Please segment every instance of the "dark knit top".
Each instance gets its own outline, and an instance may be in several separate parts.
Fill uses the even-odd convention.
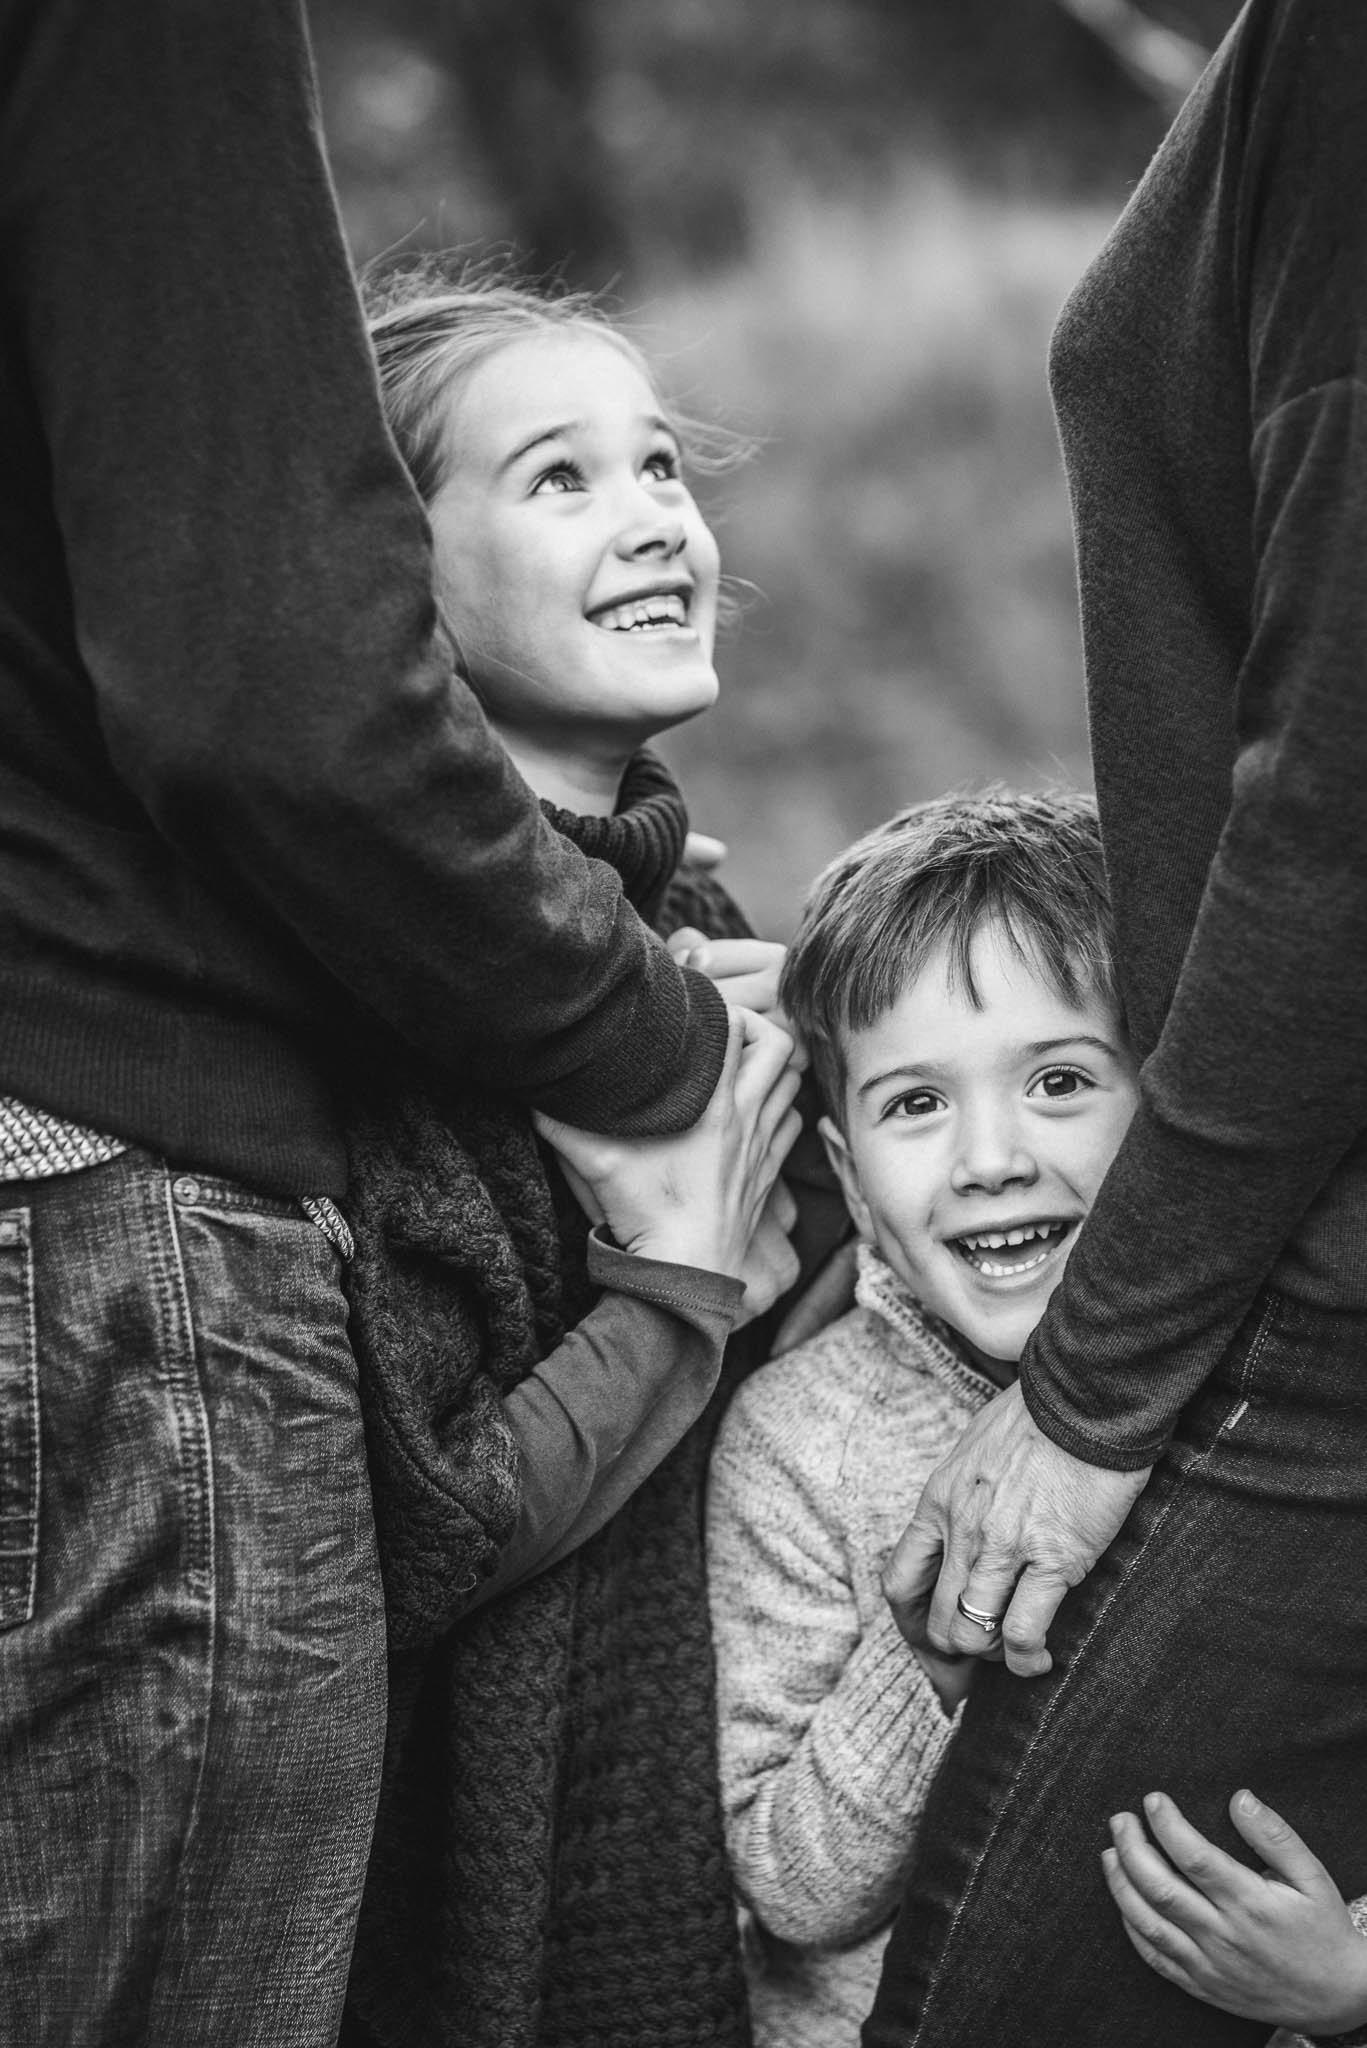
[[[391,1708],[383,1794],[354,1960],[345,2043],[459,2045],[463,2048],[712,2048],[749,2040],[718,1798],[711,1657],[703,1583],[701,1493],[712,1424],[745,1359],[745,1335],[729,1346],[723,1383],[706,1414],[609,1524],[569,1558],[460,1621],[461,1589],[486,1570],[517,1511],[517,1472],[499,1402],[589,1306],[583,1218],[541,1161],[525,1115],[492,1099],[434,1093],[416,1075],[390,1101],[379,1095],[359,1110],[353,1126],[354,1316],[390,1611],[402,1616],[402,1639],[391,1641]],[[743,936],[749,928],[715,881],[676,872],[687,820],[665,772],[646,755],[634,763],[617,819],[554,821],[621,870],[629,894],[662,933],[689,922],[716,936]],[[446,1521],[447,1577],[419,1568],[386,1535],[416,1504],[395,1429],[394,1387],[417,1363],[426,1413],[451,1454],[459,1499]]]
[[[720,1066],[726,1026],[718,994],[646,941],[613,876],[551,831],[449,663],[435,617],[427,525],[388,433],[323,159],[300,0],[0,0],[0,1093],[281,1192],[339,1192],[344,1156],[320,1053],[337,1039],[349,993],[448,1068],[524,1093],[570,1120],[624,1129],[681,1129],[701,1111]]]
[[[1095,772],[1118,924],[1120,980],[1143,1065],[1141,1106],[1020,1369],[1031,1411],[1054,1440],[1099,1465],[1146,1464],[1236,1332],[1262,1282],[1321,1305],[1367,1307],[1367,357],[1367,14],[1360,0],[1250,0],[1061,319],[1051,372],[1074,503]]]

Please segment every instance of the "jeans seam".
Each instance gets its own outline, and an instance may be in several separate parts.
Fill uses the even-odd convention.
[[[1076,1667],[1147,1550],[1171,1514],[1186,1480],[1209,1459],[1217,1445],[1242,1416],[1248,1404],[1245,1396],[1218,1429],[1207,1448],[1175,1475],[1172,1493],[1122,1577],[1117,1580],[1081,1642],[1022,1758],[1011,1784],[1022,1777],[1061,1708]],[[907,2048],[915,2048],[929,2016],[962,1918],[981,1881],[982,1870],[1005,1820],[1011,1787],[973,1863],[973,1867],[957,1903],[926,1996],[918,2024]],[[1240,1372],[1239,1386],[1242,1391],[1263,1350],[1275,1313],[1275,1298],[1268,1297]]]
[[[41,1416],[36,1308],[30,1219],[28,1209],[7,1211],[7,1221],[13,1223],[14,1244],[21,1256],[21,1278],[28,1433],[25,1529],[26,1588],[22,1612],[0,1622],[1,1627],[20,1626],[33,1620],[36,1610],[42,1478]]]
[[[207,1667],[203,1684],[204,1726],[198,1753],[183,1840],[187,1848],[196,1831],[208,1758],[218,1664],[215,1481],[212,1436],[202,1384],[190,1293],[170,1175],[162,1176],[161,1199],[166,1214],[174,1273],[169,1275],[175,1290],[183,1339],[184,1370],[176,1365],[174,1317],[169,1311],[162,1317],[167,1344],[168,1374],[185,1440],[192,1450],[185,1482],[187,1523],[194,1532],[190,1570],[191,1581],[198,1577],[206,1601]],[[179,1896],[188,1858],[182,1853],[175,1892]],[[203,1506],[196,1507],[193,1497],[197,1489]]]

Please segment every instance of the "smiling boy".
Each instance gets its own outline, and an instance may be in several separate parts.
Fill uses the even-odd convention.
[[[713,1457],[708,1506],[709,1581],[718,1668],[722,1794],[735,1879],[751,1915],[747,1957],[757,2048],[856,2048],[923,1804],[972,1665],[921,1652],[911,1659],[881,1595],[880,1574],[928,1475],[993,1388],[1010,1382],[1136,1105],[1135,1071],[1114,988],[1109,907],[1094,805],[1079,795],[940,799],[908,810],[837,858],[816,881],[783,974],[782,1003],[807,1046],[828,1112],[821,1129],[862,1243],[856,1308],[820,1336],[752,1376],[727,1412]]]

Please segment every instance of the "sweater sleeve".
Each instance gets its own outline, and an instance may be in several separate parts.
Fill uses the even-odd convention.
[[[717,1384],[722,1354],[743,1294],[741,1282],[697,1268],[677,1266],[624,1253],[594,1232],[589,1243],[589,1276],[606,1290],[598,1304],[503,1402],[522,1472],[519,1523],[492,1577],[482,1583],[468,1607],[475,1608],[578,1549],[615,1514],[697,1420]]]
[[[20,375],[40,425],[71,592],[77,653],[113,769],[165,841],[251,911],[294,939],[402,1034],[449,1068],[521,1094],[574,1122],[626,1131],[684,1128],[699,1114],[721,1065],[725,1008],[702,978],[682,974],[625,905],[617,878],[554,835],[451,666],[434,608],[427,524],[387,432],[319,138],[304,20],[298,0],[49,0],[33,5],[0,6],[0,255],[7,311],[3,376]]]
[[[1155,1459],[1183,1406],[1226,1350],[1278,1257],[1346,1152],[1367,1131],[1367,711],[1362,674],[1367,618],[1367,218],[1359,199],[1367,154],[1359,108],[1364,44],[1360,10],[1334,4],[1288,11],[1315,28],[1296,50],[1295,97],[1249,184],[1248,341],[1252,418],[1251,615],[1234,697],[1235,752],[1229,806],[1163,1031],[1140,1076],[1141,1105],[1020,1368],[1023,1392],[1038,1425],[1067,1450],[1097,1465],[1134,1469]],[[1347,1253],[1358,1288],[1367,1276],[1367,1245]],[[1315,139],[1332,138],[1341,156],[1314,154]],[[1162,565],[1143,562],[1133,572],[1162,575]]]
[[[777,1419],[770,1406],[747,1399],[755,1382],[730,1406],[714,1452],[708,1494],[708,1572],[718,1676],[719,1750],[727,1841],[737,1888],[764,1926],[781,1939],[798,1945],[845,1945],[874,1930],[895,1912],[924,1799],[952,1729],[926,1675],[907,1649],[884,1607],[871,1627],[862,1630],[835,1498],[802,1450],[825,1435],[820,1417]]]

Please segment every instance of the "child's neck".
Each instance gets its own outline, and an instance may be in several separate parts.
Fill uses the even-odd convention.
[[[510,731],[495,725],[494,729],[525,781],[540,799],[578,816],[612,816],[617,808],[622,779],[631,756],[614,749],[599,753],[587,748],[567,748],[561,741],[545,742],[523,731]]]

